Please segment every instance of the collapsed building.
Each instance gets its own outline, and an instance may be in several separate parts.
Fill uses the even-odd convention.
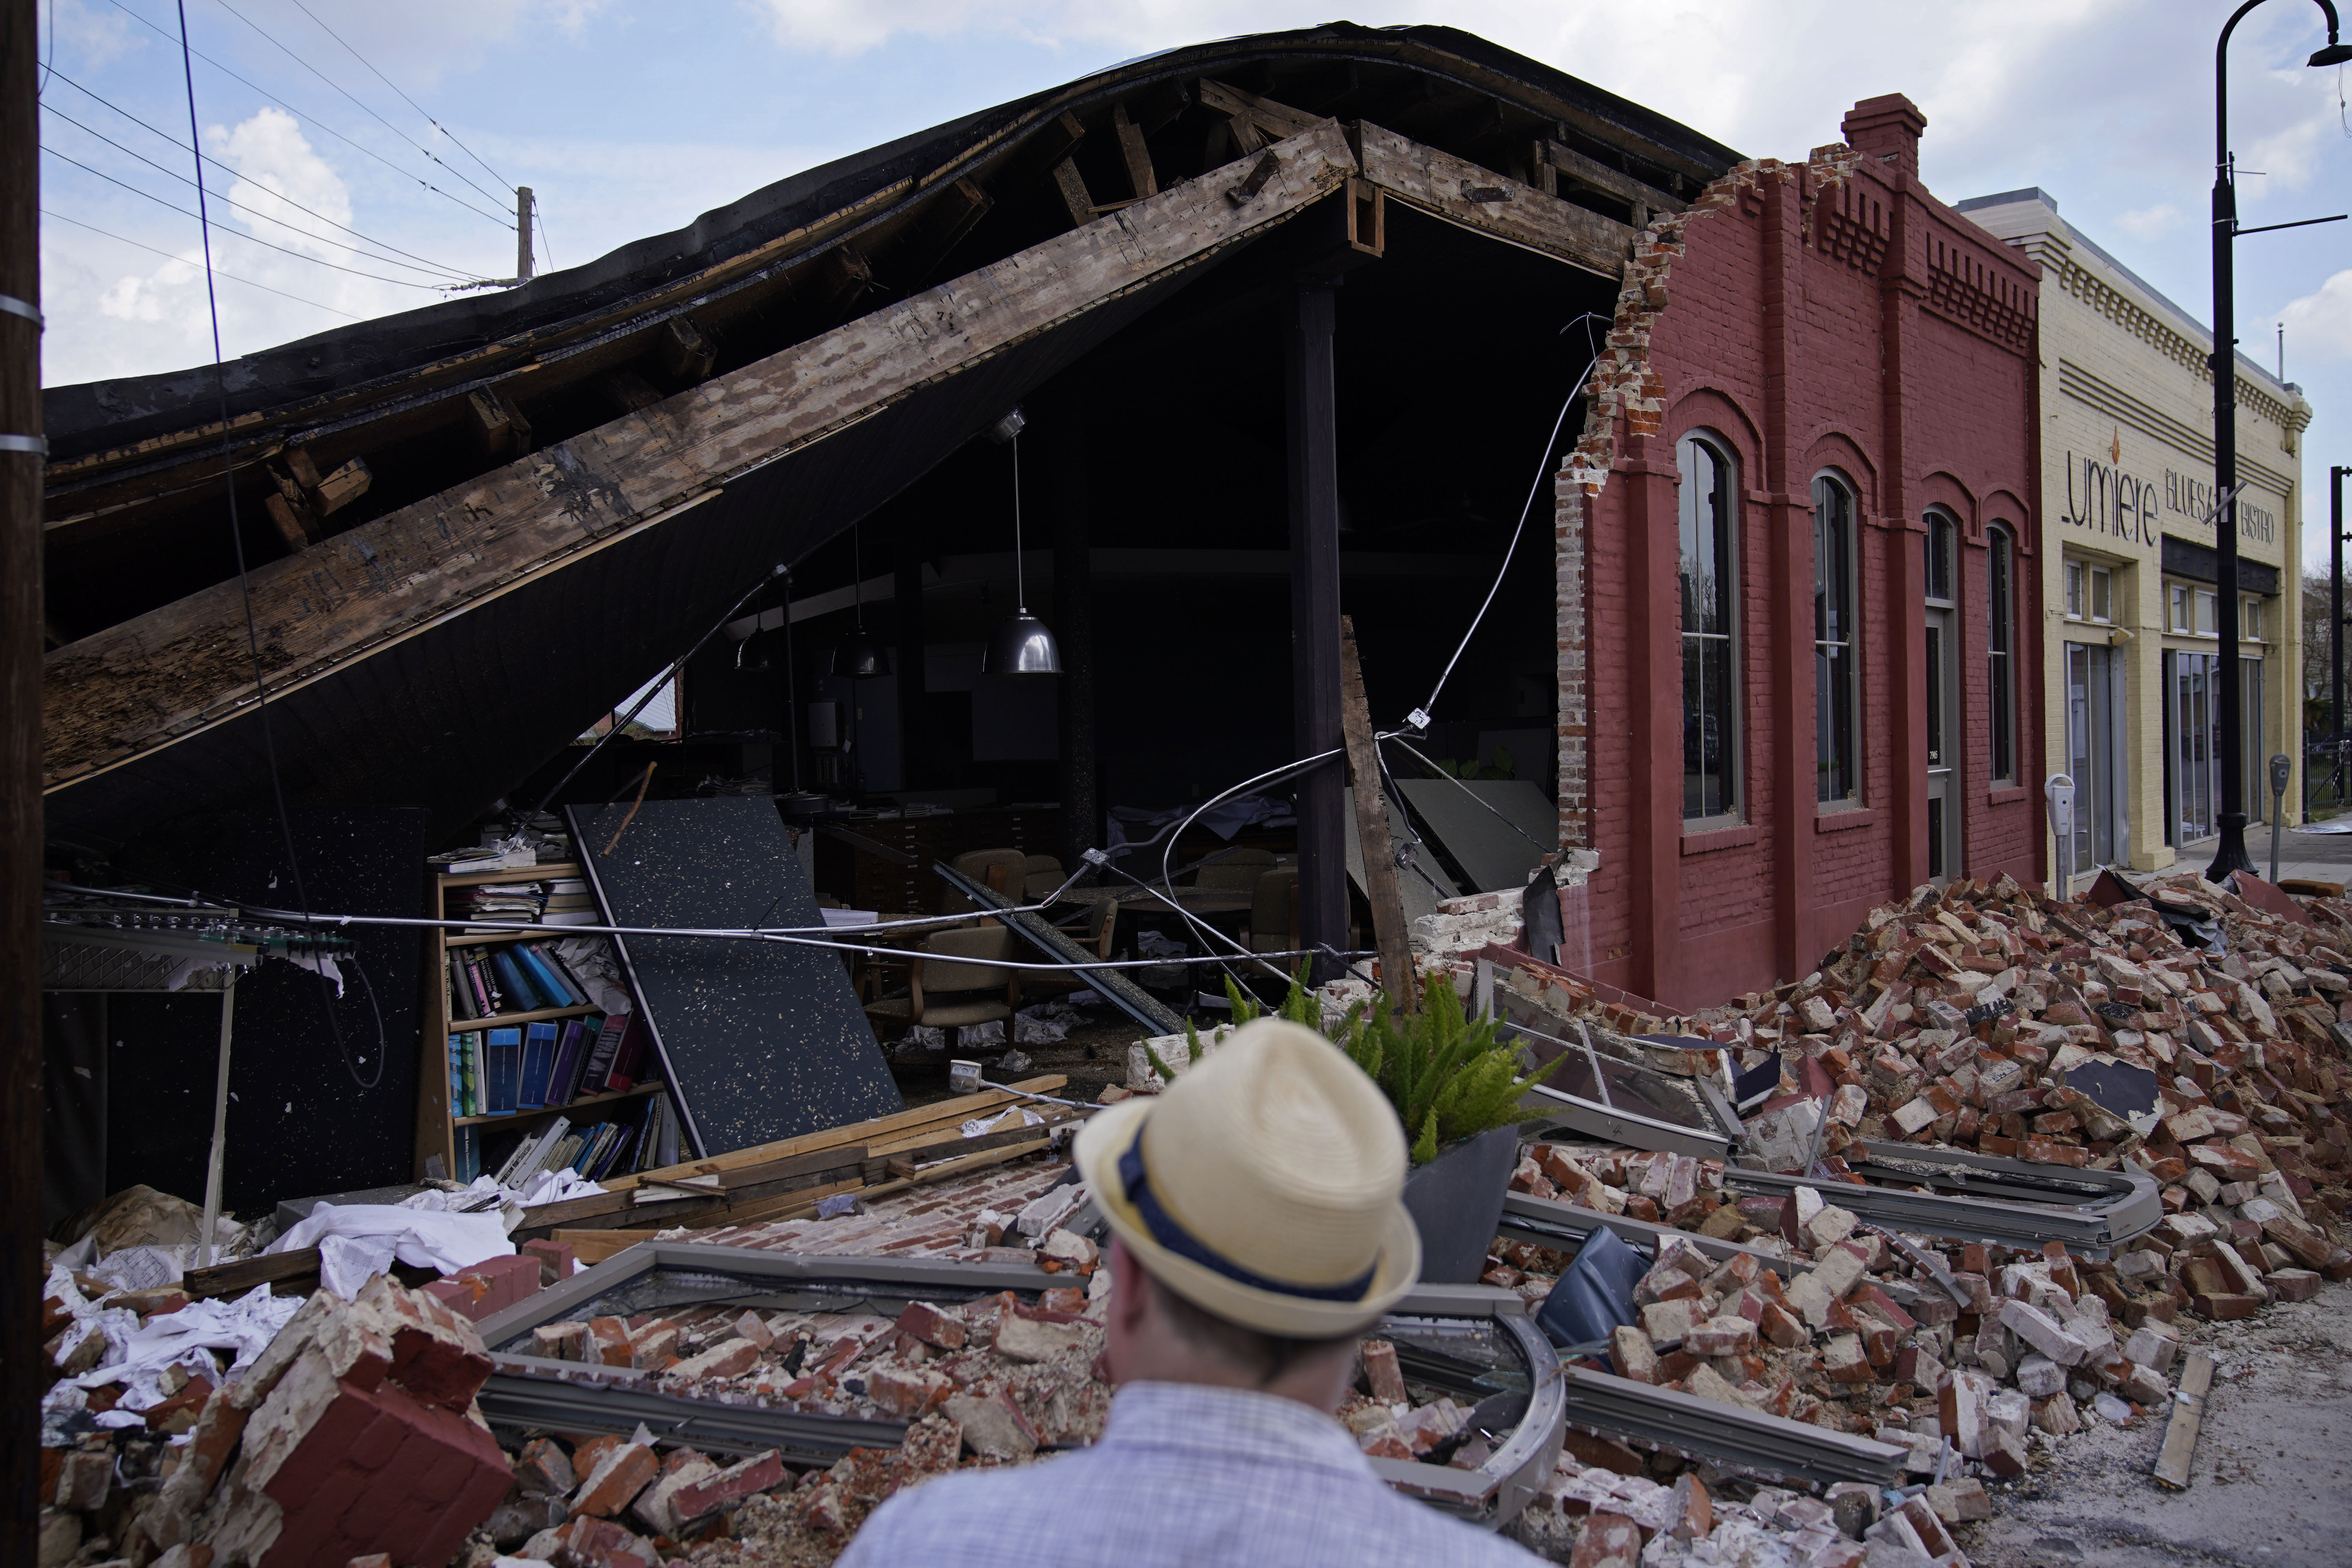
[[[1767,1534],[1825,1564],[1889,1545],[1938,1558],[1997,1479],[2103,1397],[2158,1404],[2179,1308],[2292,1297],[2351,1267],[2315,1184],[2335,1163],[2333,1065],[2286,1058],[2309,1141],[2168,1087],[2210,1169],[2080,1110],[2058,1047],[2149,1050],[2100,1010],[2085,957],[1981,905],[2044,879],[2041,805],[2021,770],[2041,752],[2034,267],[1920,186],[1916,109],[1874,98],[1804,161],[1750,160],[1580,81],[1450,29],[1331,26],[1159,54],[804,174],[582,268],[198,371],[52,391],[47,802],[61,881],[168,890],[170,914],[77,905],[47,995],[53,1217],[137,1183],[215,1197],[247,1216],[300,1193],[273,1248],[134,1291],[99,1247],[51,1278],[59,1513],[142,1556],[372,1544],[331,1412],[422,1406],[415,1466],[464,1473],[468,1552],[828,1559],[870,1506],[909,1478],[1088,1440],[1099,1417],[1097,1230],[1061,1166],[1062,1077],[906,1109],[868,1024],[1013,1046],[1014,952],[1159,965],[1168,984],[1085,982],[1170,1048],[1222,915],[1242,946],[1332,984],[1394,914],[1337,752],[1371,728],[1420,963],[1454,973],[1559,1072],[1494,1219],[1456,1223],[1476,1262],[1384,1323],[1347,1419],[1392,1485],[1560,1553]],[[998,947],[936,950],[963,1000],[927,1015],[921,963],[855,993],[830,952],[765,990],[728,985],[767,959],[659,933],[995,910]],[[639,1082],[475,1110],[458,1040],[504,1023],[650,1022]],[[614,947],[569,1005],[467,1005],[463,950],[570,900]],[[492,1256],[425,1261],[335,1225],[409,1177],[437,1205],[478,1174]],[[515,1159],[635,1114],[648,1090],[676,1112],[597,1181],[520,1192]],[[1620,1246],[1642,1263],[1600,1352],[1532,1327],[1561,1282]],[[1055,933],[1028,910],[1217,856],[1250,877],[1160,889],[1181,925],[1114,900]],[[248,1314],[211,1361],[109,1374],[195,1299]],[[2028,1218],[1979,1234],[1987,1208],[1934,1195],[1974,1181]],[[2333,961],[2294,953],[2279,984],[2335,994]],[[1162,1087],[1141,1042],[1118,1095]],[[1974,1142],[1927,1170],[1895,1143]],[[318,929],[307,913],[446,922]],[[2336,1025],[2312,1013],[2295,1041],[2334,1053]],[[2046,1026],[1999,1022],[2027,990]]]

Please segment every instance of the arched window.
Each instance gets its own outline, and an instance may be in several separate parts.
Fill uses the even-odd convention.
[[[1842,805],[1859,802],[1858,707],[1859,694],[1855,577],[1856,574],[1855,501],[1852,491],[1839,476],[1825,472],[1813,480],[1815,593],[1817,802],[1823,805]]]
[[[2013,536],[2006,525],[1997,523],[1988,531],[1988,653],[1989,660],[1988,716],[1990,723],[1990,777],[1994,784],[2014,784],[2017,776],[2015,722],[2015,570]]]
[[[1738,483],[1734,466],[1724,447],[1706,436],[1694,434],[1678,442],[1680,629],[1685,759],[1682,815],[1685,820],[1736,817],[1739,810],[1739,665],[1737,632]]]

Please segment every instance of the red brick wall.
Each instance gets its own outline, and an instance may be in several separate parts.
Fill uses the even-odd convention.
[[[2041,879],[2037,598],[2034,442],[2033,307],[2038,269],[1938,204],[1916,182],[1916,112],[1900,100],[1873,100],[1847,121],[1864,145],[1822,148],[1803,164],[1754,162],[1727,175],[1688,211],[1653,222],[1629,269],[1584,437],[1562,471],[1559,500],[1563,837],[1601,852],[1589,897],[1594,976],[1683,1008],[1804,974],[1869,909],[1926,879],[1923,541],[1927,508],[1940,505],[1959,520],[1954,621],[1959,635],[1961,870]],[[1738,463],[1743,808],[1739,826],[1693,837],[1683,833],[1675,551],[1676,439],[1702,427],[1718,437]],[[1811,482],[1832,467],[1848,478],[1858,501],[1862,810],[1822,816],[1812,793]],[[2006,521],[2016,539],[2016,788],[1994,792],[1989,774],[1987,529]]]

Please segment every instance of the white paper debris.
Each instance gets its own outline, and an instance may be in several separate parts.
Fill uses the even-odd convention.
[[[994,1131],[1043,1124],[1045,1119],[1037,1111],[1023,1107],[1009,1107],[997,1115],[969,1120],[961,1125],[961,1137],[975,1138]]]
[[[321,1287],[345,1300],[352,1300],[372,1277],[387,1272],[394,1259],[395,1247],[391,1240],[382,1237],[356,1238],[340,1235],[329,1235],[320,1242]]]
[[[319,1247],[330,1234],[356,1238],[384,1237],[393,1241],[397,1260],[415,1268],[430,1268],[446,1275],[491,1258],[513,1256],[515,1248],[508,1239],[508,1228],[499,1213],[462,1214],[383,1205],[321,1205],[276,1240],[268,1250],[273,1254]]]

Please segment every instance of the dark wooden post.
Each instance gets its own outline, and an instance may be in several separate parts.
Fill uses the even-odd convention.
[[[1336,395],[1333,353],[1338,277],[1304,276],[1297,283],[1286,346],[1286,412],[1292,563],[1292,654],[1295,751],[1301,758],[1342,747],[1339,655],[1340,616],[1336,434]],[[1343,950],[1347,943],[1343,769],[1337,756],[1300,776],[1295,786],[1298,826],[1300,929],[1305,946]],[[1318,953],[1310,970],[1317,984],[1338,977],[1342,965]]]
[[[1097,756],[1092,594],[1087,408],[1082,395],[1057,398],[1041,406],[1033,439],[1046,454],[1045,493],[1050,497],[1054,561],[1054,584],[1051,619],[1063,661],[1057,693],[1059,797],[1061,809],[1060,858],[1067,869],[1075,872],[1086,849],[1103,844]]]
[[[895,632],[896,690],[898,718],[901,789],[929,787],[937,782],[937,742],[926,726],[925,618],[922,587],[922,531],[913,521],[903,525],[893,547],[894,581],[892,611]]]
[[[32,1563],[37,1559],[39,1508],[38,1401],[43,1392],[39,1300],[44,1210],[41,1092],[39,885],[41,871],[42,626],[42,408],[39,383],[36,0],[7,0],[0,12],[0,1176],[9,1199],[0,1224],[0,1563]]]

